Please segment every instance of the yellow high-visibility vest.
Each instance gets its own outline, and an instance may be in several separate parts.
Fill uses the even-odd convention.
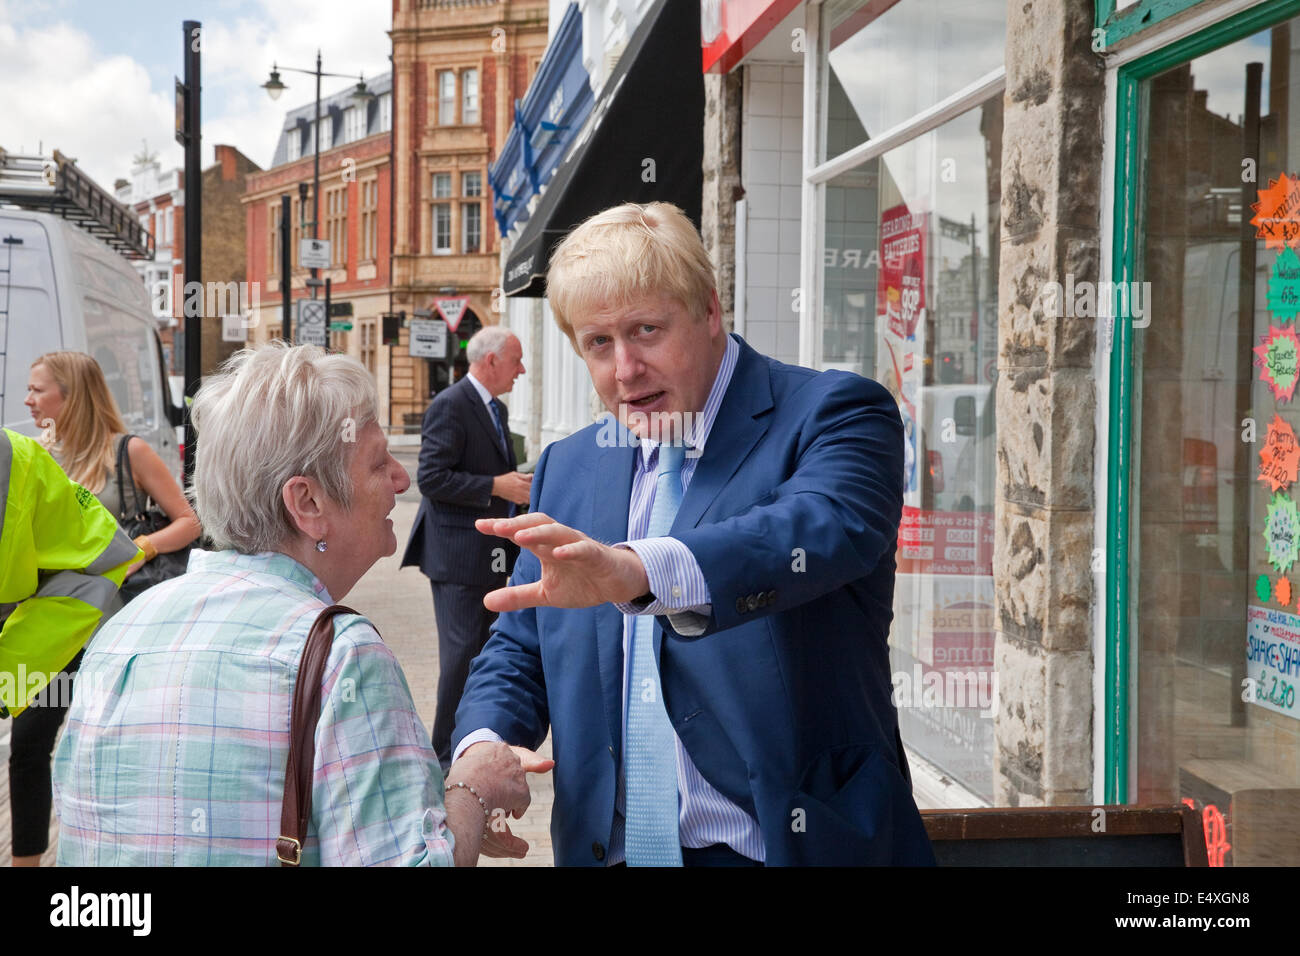
[[[90,637],[121,586],[127,567],[141,556],[141,550],[119,529],[116,519],[89,491],[69,479],[54,459],[34,439],[0,428],[0,604],[17,604],[0,631],[0,706],[15,716],[68,664]]]

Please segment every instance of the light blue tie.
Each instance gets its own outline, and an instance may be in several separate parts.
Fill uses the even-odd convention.
[[[673,731],[663,703],[659,676],[654,657],[653,639],[655,620],[653,615],[637,615],[633,631],[627,713],[627,748],[625,758],[625,790],[626,804],[625,855],[628,866],[681,866],[676,748]],[[655,495],[646,537],[662,537],[669,532],[682,498],[681,473],[685,450],[683,446],[660,445],[656,474]]]

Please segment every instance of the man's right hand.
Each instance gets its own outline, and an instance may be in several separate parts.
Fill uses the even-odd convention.
[[[532,475],[515,472],[510,472],[493,478],[492,495],[509,501],[520,506],[529,505]]]

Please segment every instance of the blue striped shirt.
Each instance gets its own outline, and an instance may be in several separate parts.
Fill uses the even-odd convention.
[[[626,753],[626,708],[631,639],[637,614],[665,614],[678,632],[687,635],[703,634],[712,605],[707,583],[695,558],[683,543],[671,537],[645,539],[655,497],[658,444],[648,440],[642,442],[629,508],[628,541],[622,543],[641,557],[655,601],[645,605],[615,604],[624,614],[624,749]],[[700,848],[723,842],[746,857],[760,861],[765,859],[762,837],[756,820],[710,785],[694,765],[685,747],[674,733],[679,793],[679,838],[683,847]],[[706,447],[707,440],[740,355],[737,342],[728,335],[725,354],[703,410],[691,420],[685,437],[690,450],[683,462],[681,474],[683,496]],[[624,803],[623,780],[620,774],[616,803],[617,812],[607,862],[612,865],[624,860]]]

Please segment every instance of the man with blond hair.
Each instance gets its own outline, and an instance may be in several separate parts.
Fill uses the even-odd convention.
[[[902,429],[896,405],[881,385],[847,372],[815,372],[769,360],[723,329],[711,263],[698,234],[678,208],[654,203],[615,207],[585,221],[556,248],[548,273],[548,296],[557,321],[586,365],[603,404],[634,437],[612,441],[609,425],[597,423],[545,449],[534,475],[530,515],[480,521],[477,526],[523,547],[509,587],[488,595],[487,606],[502,613],[466,684],[454,737],[458,754],[486,740],[535,750],[552,728],[555,764],[554,849],[560,865],[929,864],[934,859],[914,801],[891,695],[887,646],[902,495]]]

